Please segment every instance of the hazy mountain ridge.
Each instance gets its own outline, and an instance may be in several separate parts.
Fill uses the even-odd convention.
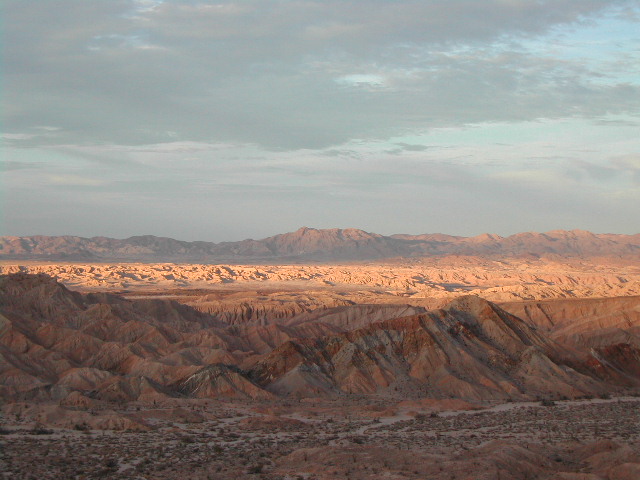
[[[448,255],[509,256],[630,257],[638,258],[640,254],[640,235],[598,234],[580,230],[557,230],[544,233],[526,232],[504,237],[486,233],[473,237],[463,237],[440,234],[409,235],[401,234],[385,236],[356,229],[316,229],[304,227],[296,231],[277,235],[259,240],[250,239],[234,242],[217,243],[201,241],[190,242],[148,235],[119,239],[100,237],[87,238],[72,236],[58,236],[0,237],[0,259],[30,259],[120,261],[185,261],[209,263],[223,261],[359,261],[401,257],[443,256]]]

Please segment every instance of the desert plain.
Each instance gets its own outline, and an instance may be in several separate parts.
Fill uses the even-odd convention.
[[[559,252],[548,255],[453,254],[330,261],[203,263],[93,259],[4,259],[0,265],[0,395],[2,407],[0,472],[4,478],[259,479],[558,479],[607,480],[640,478],[640,266],[633,241],[616,255]]]

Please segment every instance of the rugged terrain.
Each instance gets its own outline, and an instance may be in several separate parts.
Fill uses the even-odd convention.
[[[104,237],[85,238],[72,236],[60,236],[0,237],[0,259],[19,259],[84,260],[111,262],[130,261],[161,262],[220,263],[226,262],[239,263],[293,261],[297,262],[328,261],[352,261],[375,260],[399,257],[434,257],[452,255],[481,256],[502,259],[510,257],[559,257],[591,258],[600,257],[637,259],[640,252],[640,235],[597,234],[580,230],[565,231],[559,230],[544,233],[526,232],[504,237],[493,234],[465,237],[437,234],[385,236],[356,229],[316,229],[303,227],[296,231],[277,235],[259,240],[250,239],[234,242],[213,243],[204,241],[188,242],[163,237],[137,236],[122,240]]]
[[[393,263],[306,265],[229,265],[120,263],[116,264],[9,262],[0,263],[0,274],[18,273],[44,273],[56,278],[69,287],[84,291],[110,291],[116,293],[155,293],[165,295],[188,289],[191,296],[195,290],[215,294],[222,292],[246,292],[250,302],[256,291],[276,291],[331,296],[338,293],[343,300],[353,294],[356,303],[393,303],[395,298],[427,301],[437,298],[452,298],[464,294],[473,294],[492,301],[530,300],[640,295],[640,256],[633,262],[568,259],[548,260],[515,259],[493,260],[480,257],[463,257],[456,256]]]
[[[333,479],[338,478],[636,479],[640,470],[639,408],[640,378],[640,302],[637,264],[626,260],[509,258],[499,261],[488,258],[459,256],[372,265],[190,265],[186,264],[4,263],[0,280],[0,393],[2,410],[0,470],[6,478],[169,478],[188,473],[191,478]]]
[[[471,401],[518,400],[538,397],[573,398],[635,388],[638,384],[640,351],[636,341],[637,315],[619,330],[624,334],[599,339],[596,346],[592,342],[560,344],[537,327],[476,296],[460,296],[435,311],[411,305],[351,305],[319,309],[279,318],[265,314],[261,319],[230,322],[224,315],[209,314],[169,299],[130,300],[104,293],[81,294],[71,291],[46,275],[17,274],[0,277],[0,353],[3,359],[1,396],[8,400],[53,400],[67,403],[101,401],[150,401],[182,396],[202,398],[270,398],[274,396],[315,397],[373,394],[396,398],[458,398]],[[594,330],[589,327],[582,332],[589,336]]]

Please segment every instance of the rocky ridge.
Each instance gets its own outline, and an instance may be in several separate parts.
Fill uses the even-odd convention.
[[[45,236],[14,237],[10,236],[0,237],[0,259],[33,259],[116,262],[120,261],[217,263],[224,262],[242,263],[283,261],[310,262],[360,261],[402,257],[410,258],[455,255],[493,257],[580,257],[584,258],[599,257],[636,258],[640,255],[640,235],[597,234],[580,230],[565,231],[559,230],[542,233],[525,232],[505,237],[492,234],[484,234],[473,237],[462,237],[439,234],[386,236],[355,229],[316,229],[303,227],[296,231],[257,240],[250,239],[241,241],[216,243],[200,241],[188,242],[148,235],[119,239],[105,237]]]
[[[305,312],[290,319],[278,319],[262,324],[230,325],[220,318],[165,299],[131,300],[108,294],[81,294],[71,291],[49,277],[19,273],[0,277],[0,394],[4,399],[58,400],[66,403],[152,401],[173,396],[267,398],[273,395],[307,397],[312,396],[379,395],[402,398],[453,397],[477,401],[533,398],[537,396],[576,397],[638,386],[637,366],[638,350],[633,344],[616,343],[586,350],[564,348],[539,330],[487,301],[470,295],[452,301],[442,309],[429,311],[412,307],[344,306],[322,311],[319,319]]]

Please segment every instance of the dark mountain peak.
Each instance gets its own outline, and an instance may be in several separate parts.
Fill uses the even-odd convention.
[[[367,237],[380,238],[383,236],[376,234],[367,232],[363,230],[355,228],[349,228],[343,229],[339,228],[325,229],[318,229],[304,226],[293,232],[289,232],[269,237],[266,240],[274,238],[291,237],[320,236],[328,238],[334,237],[337,238],[350,238]]]
[[[137,236],[132,236],[124,240],[127,241],[136,242],[149,243],[155,241],[160,238],[163,238],[152,235],[135,235]]]

